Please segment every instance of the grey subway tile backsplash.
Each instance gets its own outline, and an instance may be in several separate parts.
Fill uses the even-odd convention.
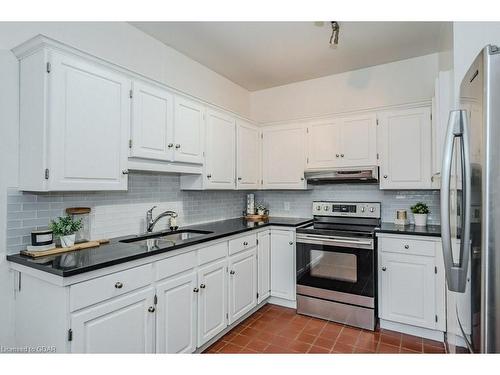
[[[247,191],[180,191],[180,175],[160,174],[145,172],[132,172],[129,176],[128,192],[81,192],[41,193],[21,192],[14,188],[8,190],[7,225],[7,253],[13,253],[25,249],[30,240],[30,230],[46,227],[51,219],[64,215],[64,208],[78,206],[90,207],[100,215],[95,218],[95,225],[99,226],[98,234],[118,234],[130,228],[130,223],[144,219],[146,206],[161,204],[161,209],[173,209],[178,211],[180,215],[178,222],[183,225],[240,217],[245,206]],[[383,221],[393,221],[396,209],[405,209],[410,213],[409,207],[418,201],[425,201],[431,209],[429,223],[439,223],[439,191],[382,191],[376,184],[337,184],[333,185],[310,185],[307,191],[255,191],[256,202],[269,206],[271,215],[310,217],[312,200],[377,201],[382,202],[382,213]],[[285,209],[285,202],[290,207]]]

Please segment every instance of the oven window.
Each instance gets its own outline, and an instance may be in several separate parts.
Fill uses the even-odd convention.
[[[320,250],[311,250],[310,276],[333,280],[337,280],[355,283],[357,282],[357,260],[356,256],[352,254],[332,252],[327,252]]]

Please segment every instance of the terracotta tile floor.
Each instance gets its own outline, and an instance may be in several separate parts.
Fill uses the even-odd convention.
[[[368,331],[336,323],[296,314],[295,310],[268,304],[241,323],[231,331],[207,349],[204,353],[409,353],[413,354],[424,353],[445,353],[443,343],[386,330]]]

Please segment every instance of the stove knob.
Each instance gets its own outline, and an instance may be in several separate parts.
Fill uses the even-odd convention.
[[[375,208],[374,207],[370,207],[369,210],[369,211],[373,213],[375,210]]]
[[[329,206],[325,206],[323,207],[324,211],[329,211]]]
[[[361,207],[361,212],[365,212],[365,207]]]
[[[315,209],[317,210],[315,211],[321,211],[321,206],[319,205],[317,205]]]

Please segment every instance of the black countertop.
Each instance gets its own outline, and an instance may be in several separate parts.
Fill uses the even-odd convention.
[[[395,225],[394,223],[383,222],[380,227],[375,229],[376,234],[377,233],[404,234],[407,235],[416,235],[436,237],[441,237],[441,229],[439,225],[428,225],[424,227],[417,226],[413,225],[407,225],[403,226],[399,225]]]
[[[138,243],[124,243],[119,240],[131,238],[136,236],[129,236],[112,239],[109,244],[101,245],[100,247],[65,253],[58,255],[36,258],[32,258],[19,254],[8,255],[7,260],[63,277],[71,276],[134,260],[163,253],[233,235],[268,226],[297,227],[309,223],[313,219],[301,218],[270,217],[267,221],[253,222],[247,221],[243,218],[238,218],[182,227],[180,230],[184,229],[208,231],[212,233],[186,240],[176,242],[172,242],[168,245],[163,244],[153,250],[148,250],[146,246]]]

